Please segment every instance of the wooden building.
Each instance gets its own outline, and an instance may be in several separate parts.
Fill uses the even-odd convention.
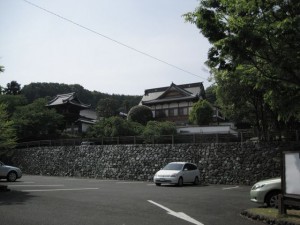
[[[48,102],[47,107],[56,109],[57,112],[63,115],[65,120],[66,124],[65,123],[66,130],[72,133],[77,132],[81,132],[86,130],[86,126],[95,123],[95,111],[90,109],[90,105],[82,103],[77,96],[75,92],[71,92],[73,93],[61,94],[57,95],[55,98]],[[88,115],[93,115],[90,119]],[[87,111],[92,111],[88,113],[87,112]]]
[[[155,88],[146,90],[142,99],[139,105],[146,105],[152,109],[153,115],[156,119],[170,121],[174,122],[178,125],[183,125],[188,124],[188,120],[189,112],[191,111],[193,103],[205,98],[205,91],[202,82],[197,82],[199,83],[194,83],[179,85],[173,83],[167,87]]]

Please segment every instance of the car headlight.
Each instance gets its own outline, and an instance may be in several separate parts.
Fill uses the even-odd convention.
[[[171,174],[170,177],[175,177],[179,174],[177,173],[173,173],[175,174]]]
[[[261,188],[265,186],[265,184],[257,184],[253,186],[252,189],[253,190],[255,190]]]

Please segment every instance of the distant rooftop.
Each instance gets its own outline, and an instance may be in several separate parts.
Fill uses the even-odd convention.
[[[78,106],[82,108],[90,108],[90,105],[82,103],[78,98],[75,92],[71,92],[73,93],[62,94],[58,94],[55,98],[48,102],[49,103],[45,106],[52,107],[50,106],[55,106],[67,104],[70,104]]]

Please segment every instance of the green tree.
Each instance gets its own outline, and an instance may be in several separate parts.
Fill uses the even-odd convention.
[[[37,99],[32,103],[25,106],[18,107],[14,113],[12,117],[15,123],[18,132],[18,136],[22,141],[29,140],[50,139],[58,137],[61,133],[64,126],[63,120],[63,116],[59,114],[53,109],[49,109],[45,106],[48,100],[44,99]]]
[[[0,95],[0,103],[6,104],[7,108],[6,109],[9,117],[11,117],[13,113],[16,109],[19,106],[23,106],[27,104],[27,99],[22,95]]]
[[[195,103],[194,103],[191,111],[189,115],[189,120],[193,123],[199,125],[207,125],[212,121],[213,115],[213,110],[211,104],[206,100],[201,100]]]
[[[131,108],[128,114],[128,120],[140,123],[140,124],[145,125],[147,124],[147,122],[153,119],[153,116],[151,108],[148,107],[143,105],[138,105]]]
[[[177,133],[176,127],[175,123],[168,121],[163,122],[155,121],[149,121],[146,126],[142,134],[142,135],[144,138],[146,143],[151,143],[154,141],[156,141],[163,138],[162,136],[167,135],[173,135]]]
[[[98,104],[97,109],[96,108],[99,117],[107,118],[118,115],[117,114],[117,104],[115,100],[111,98],[107,98],[99,100]]]
[[[226,71],[229,73],[223,73],[224,76],[230,76],[241,66],[247,71],[251,70],[248,76],[254,77],[255,83],[254,88],[260,90],[264,88],[263,94],[264,104],[268,104],[272,111],[278,113],[277,120],[279,120],[287,122],[294,118],[299,118],[300,82],[300,64],[299,60],[300,50],[299,40],[300,34],[300,19],[299,15],[300,7],[300,2],[296,0],[285,1],[279,0],[242,0],[238,1],[226,0],[202,0],[199,7],[193,12],[188,13],[184,15],[186,20],[196,24],[204,36],[208,38],[213,47],[209,50],[207,63],[215,75],[217,71]]]
[[[123,119],[119,117],[111,117],[109,118],[105,118],[101,120],[96,122],[96,124],[90,127],[87,133],[88,138],[89,137],[93,137],[95,138],[103,136],[108,137],[130,136],[135,136],[141,134],[144,128],[141,124],[126,120]]]
[[[0,73],[3,73],[5,69],[4,66],[0,65]],[[0,84],[0,95],[1,95],[3,91],[3,88]]]
[[[10,149],[15,147],[17,142],[16,131],[14,127],[14,124],[12,120],[10,120],[6,110],[6,105],[1,103],[0,104],[0,149]]]
[[[21,92],[21,85],[16,82],[18,81],[11,81],[11,82],[6,85],[8,86],[4,89],[4,93],[8,95],[19,95]]]
[[[212,85],[206,88],[205,92],[206,96],[206,100],[213,105],[216,104],[217,98],[217,93],[216,95],[217,89],[217,85],[213,84],[215,85]]]

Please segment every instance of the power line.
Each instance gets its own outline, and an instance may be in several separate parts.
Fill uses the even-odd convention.
[[[160,62],[170,66],[186,73],[200,78],[204,79],[206,79],[194,73],[190,72],[175,65],[160,59],[147,53],[130,46],[114,39],[107,36],[89,28],[71,20],[58,14],[51,11],[33,3],[29,1],[25,0],[22,0],[25,2],[30,5],[35,7],[57,17],[74,25],[93,33],[97,35],[107,39],[129,49],[146,56]]]

